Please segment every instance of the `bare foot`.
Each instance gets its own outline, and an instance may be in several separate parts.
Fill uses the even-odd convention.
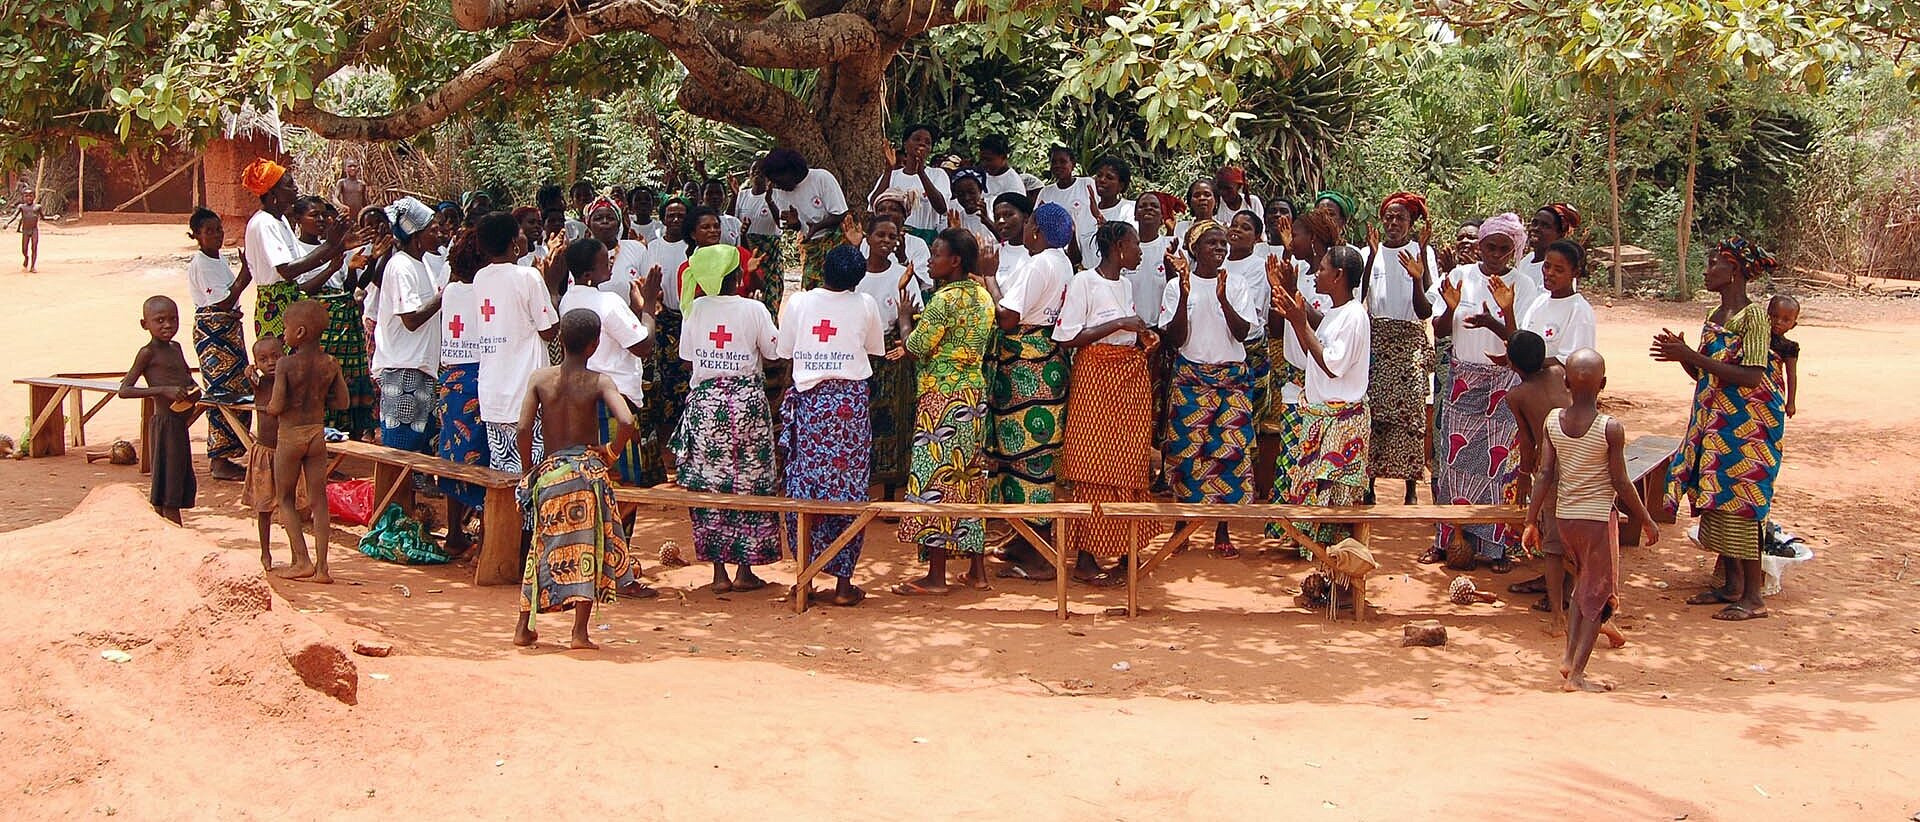
[[[296,563],[270,572],[281,579],[303,579],[314,576],[318,568],[311,564],[302,564]]]
[[[520,647],[530,647],[538,641],[538,633],[531,628],[526,614],[522,614],[519,622],[516,627],[513,640],[514,645]]]
[[[1609,692],[1613,690],[1613,684],[1602,681],[1588,679],[1584,676],[1570,677],[1563,685],[1563,692],[1581,692],[1598,693]]]
[[[743,566],[736,575],[731,587],[734,592],[748,592],[755,591],[765,588],[768,583],[752,573],[750,568]]]
[[[844,593],[836,591],[835,595],[830,601],[831,605],[842,607],[851,607],[859,605],[866,598],[866,593],[863,589],[856,587],[851,587]]]
[[[329,574],[321,572],[317,572],[307,578],[303,581],[316,584],[331,584],[335,581]]]
[[[985,578],[976,579],[969,573],[964,573],[954,579],[954,584],[958,585],[965,588],[971,588],[975,590],[991,590],[991,586]]]
[[[1628,640],[1621,631],[1610,622],[1606,622],[1600,628],[1600,633],[1608,639],[1610,648],[1616,649],[1624,647],[1628,644]]]
[[[724,579],[716,579],[710,586],[711,592],[717,595],[727,594],[735,590],[731,581]]]
[[[598,650],[599,646],[588,638],[584,637],[576,637],[570,640],[568,648],[571,650]]]

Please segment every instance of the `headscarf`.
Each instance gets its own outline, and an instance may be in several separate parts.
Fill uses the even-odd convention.
[[[1778,260],[1763,248],[1739,235],[1734,235],[1720,242],[1716,247],[1716,253],[1726,256],[1739,266],[1745,279],[1751,280],[1761,275],[1770,273],[1778,267]]]
[[[857,283],[864,274],[867,263],[866,259],[855,246],[843,243],[837,246],[828,253],[824,262],[823,279],[827,281],[839,280],[856,273],[860,275],[852,278]]]
[[[1526,230],[1519,216],[1512,212],[1504,212],[1482,222],[1478,235],[1482,240],[1490,234],[1504,234],[1512,240],[1514,252],[1516,256],[1526,244]]]
[[[1246,176],[1244,170],[1237,166],[1230,165],[1222,168],[1217,176],[1220,181],[1229,183],[1237,187],[1244,187],[1246,183]]]
[[[471,207],[475,199],[483,194],[478,190],[469,190],[461,194],[459,204],[463,211]]]
[[[602,209],[612,209],[616,215],[616,222],[624,225],[624,211],[620,204],[609,196],[602,195],[589,203],[582,213],[582,217],[589,217],[594,213]]]
[[[286,167],[270,159],[260,158],[248,163],[241,176],[241,185],[256,196],[263,196],[275,186],[287,171]]]
[[[1007,204],[1014,208],[1024,216],[1031,216],[1033,212],[1033,202],[1027,195],[1017,192],[1006,192],[1001,194],[993,200],[993,206],[997,208],[998,204]]]
[[[1074,224],[1071,214],[1063,207],[1056,203],[1047,203],[1039,205],[1034,211],[1033,216],[1049,248],[1063,248],[1073,241],[1074,233]]]
[[[1379,209],[1379,215],[1384,218],[1387,208],[1397,203],[1405,207],[1411,218],[1416,220],[1429,215],[1426,199],[1423,195],[1413,192],[1402,191],[1390,195],[1383,200]]]
[[[1346,194],[1336,191],[1329,190],[1318,192],[1313,199],[1315,205],[1323,201],[1330,201],[1340,209],[1342,218],[1350,220],[1355,214],[1357,206],[1354,200]]]
[[[984,194],[987,189],[987,178],[984,172],[976,167],[967,167],[954,172],[952,176],[952,182],[956,183],[963,179],[972,179]]]
[[[1181,238],[1183,248],[1191,250],[1199,238],[1210,231],[1219,230],[1224,231],[1221,224],[1211,219],[1203,219],[1195,222],[1188,230],[1185,237]]]
[[[1554,213],[1561,228],[1562,234],[1570,235],[1577,231],[1581,223],[1581,215],[1573,205],[1566,203],[1552,203],[1543,208]]]
[[[904,212],[911,215],[915,207],[915,199],[914,195],[918,193],[896,188],[889,188],[876,195],[870,204],[872,209],[877,210],[881,203],[892,200],[900,203]]]
[[[403,196],[388,207],[386,211],[394,236],[404,244],[431,222],[436,212],[414,197]]]
[[[539,216],[541,213],[538,208],[531,206],[523,206],[512,209],[511,214],[512,218],[517,222],[522,221],[527,215]]]
[[[740,248],[722,243],[700,248],[693,252],[683,270],[681,281],[681,305],[690,305],[693,300],[702,294],[721,295],[721,287],[726,277],[741,267]]]

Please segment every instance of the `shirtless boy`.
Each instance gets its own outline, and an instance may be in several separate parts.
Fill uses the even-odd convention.
[[[22,193],[21,201],[16,204],[14,214],[8,218],[6,225],[10,226],[16,219],[20,221],[22,261],[22,268],[30,273],[37,271],[37,258],[39,243],[39,223],[44,213],[44,207],[36,202],[36,193],[29,189]]]
[[[170,298],[156,294],[143,303],[141,326],[150,333],[150,342],[140,348],[117,393],[122,398],[154,399],[154,410],[145,433],[152,462],[150,501],[157,513],[176,524],[182,524],[181,509],[195,507],[196,486],[188,428],[189,414],[200,393],[180,345],[174,340],[180,324],[177,304]],[[187,405],[182,411],[174,408],[179,402]],[[136,385],[144,379],[145,387]]]
[[[1520,500],[1529,500],[1529,486],[1536,469],[1542,425],[1548,411],[1570,405],[1573,400],[1565,384],[1564,372],[1558,364],[1547,364],[1545,339],[1532,331],[1517,331],[1508,342],[1507,364],[1521,377],[1521,383],[1507,393],[1505,402],[1517,421],[1516,446],[1519,463]],[[1549,499],[1542,528],[1542,549],[1546,556],[1545,576],[1510,586],[1509,593],[1546,593],[1547,609],[1551,615],[1550,634],[1557,637],[1564,628],[1565,574],[1561,566],[1564,549],[1552,524],[1552,507]]]
[[[254,414],[255,439],[249,452],[242,492],[242,504],[255,512],[263,569],[270,572],[273,568],[270,546],[272,525],[279,500],[273,465],[278,438],[278,418],[263,412]],[[266,335],[257,339],[251,348],[254,360],[250,369],[256,398],[270,397],[277,372],[278,361],[285,355],[284,342],[278,336]],[[301,514],[307,513],[309,502],[305,489],[303,485],[297,489],[297,508]]]
[[[286,347],[292,351],[280,359],[265,412],[277,418],[278,429],[273,466],[279,513],[292,549],[292,565],[276,573],[279,577],[323,584],[332,583],[327,559],[332,526],[326,504],[311,507],[317,562],[308,556],[298,498],[300,485],[304,482],[307,500],[324,500],[327,463],[324,423],[327,412],[345,410],[350,402],[345,378],[337,360],[322,351],[317,339],[330,320],[325,304],[314,300],[301,300],[286,310]]]
[[[618,521],[608,477],[608,458],[601,446],[601,407],[616,418],[618,431],[609,449],[618,454],[637,434],[632,413],[610,376],[591,371],[586,364],[599,345],[600,319],[591,309],[568,310],[557,325],[564,353],[562,364],[534,371],[521,408],[516,437],[521,463],[529,469],[521,489],[530,496],[530,519],[534,529],[532,549],[526,561],[513,643],[524,648],[537,642],[531,614],[573,610],[574,622],[569,649],[595,649],[587,634],[594,603],[613,603],[618,589],[633,586],[626,539]],[[536,465],[533,460],[535,422],[543,433],[546,457]]]

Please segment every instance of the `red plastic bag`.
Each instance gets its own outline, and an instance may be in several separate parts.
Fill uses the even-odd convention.
[[[373,519],[374,488],[372,479],[354,479],[327,483],[326,492],[328,508],[333,521],[338,524],[367,525]]]

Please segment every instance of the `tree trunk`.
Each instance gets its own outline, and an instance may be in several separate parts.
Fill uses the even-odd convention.
[[[1689,249],[1694,208],[1698,160],[1698,139],[1701,115],[1695,108],[1689,135],[1687,168],[1683,192],[1683,204],[1677,227],[1676,239],[1678,260],[1676,268],[1675,299],[1683,302],[1692,298],[1688,273],[1689,263]]]
[[[1612,294],[1616,299],[1622,295],[1623,275],[1621,259],[1623,245],[1620,218],[1621,193],[1620,174],[1617,156],[1617,143],[1619,127],[1619,114],[1618,97],[1615,93],[1609,113],[1607,156],[1610,190],[1610,230],[1612,238]]]

